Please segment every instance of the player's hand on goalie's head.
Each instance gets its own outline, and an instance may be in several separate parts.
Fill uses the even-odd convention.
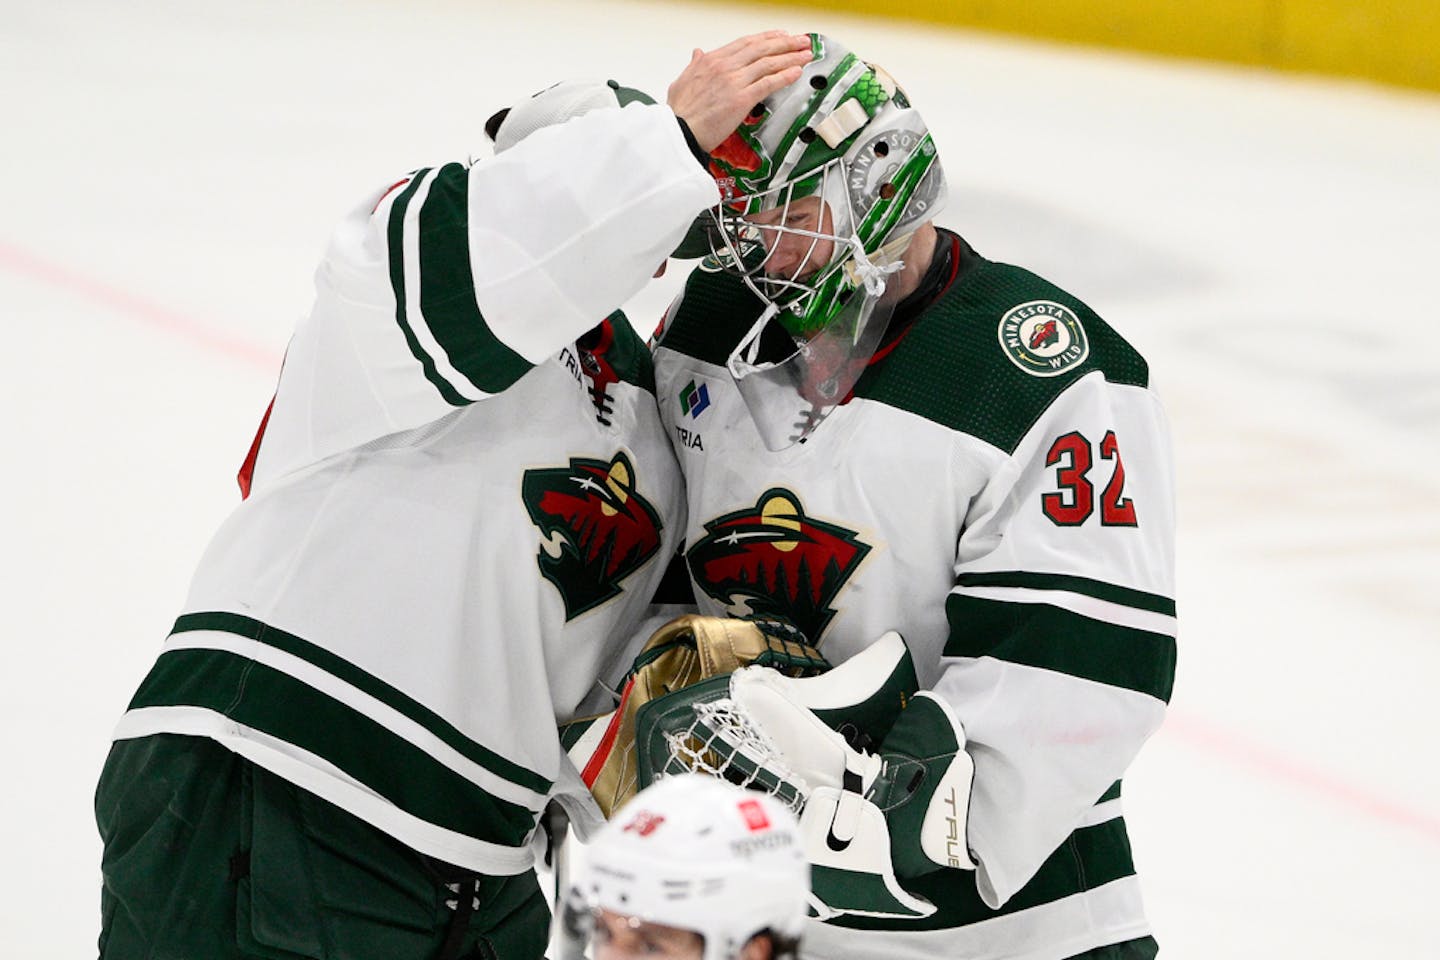
[[[690,61],[671,84],[667,94],[667,104],[689,127],[699,146],[708,153],[716,149],[767,96],[799,79],[803,67],[813,59],[810,36],[777,30],[739,38],[713,51],[693,50]]]

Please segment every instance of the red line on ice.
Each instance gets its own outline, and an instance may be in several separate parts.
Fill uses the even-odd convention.
[[[1283,781],[1312,793],[1325,796],[1371,818],[1415,831],[1434,841],[1440,842],[1440,818],[1433,815],[1371,792],[1340,776],[1305,765],[1279,751],[1191,717],[1180,716],[1172,712],[1166,718],[1161,733],[1179,738],[1194,746],[1251,769],[1270,779]]]
[[[172,335],[205,349],[271,372],[278,371],[281,359],[279,354],[250,342],[225,336],[186,316],[118,287],[0,241],[0,267],[82,297],[98,305],[145,325]]]

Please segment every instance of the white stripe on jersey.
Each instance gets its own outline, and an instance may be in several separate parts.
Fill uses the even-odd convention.
[[[314,753],[233,720],[205,707],[168,706],[133,709],[122,717],[113,734],[116,741],[162,733],[210,737],[238,755],[357,816],[421,853],[490,875],[517,875],[533,867],[534,859],[529,846],[508,847],[467,836],[409,814]]]
[[[496,797],[524,807],[538,814],[545,806],[546,796],[507,780],[466,757],[421,725],[388,705],[303,659],[258,641],[219,631],[189,631],[173,635],[164,645],[163,652],[190,649],[225,651],[254,660],[294,678],[357,711],[412,744],[438,762]]]
[[[1076,825],[1076,829],[1095,826],[1113,820],[1122,816],[1121,799],[1117,797],[1096,805],[1087,812]]]
[[[419,247],[420,237],[418,222],[424,204],[441,168],[434,168],[426,174],[410,199],[404,215],[401,238],[403,261],[405,296],[405,311],[412,331],[421,348],[433,361],[436,370],[465,400],[476,401],[488,398],[491,394],[481,390],[467,377],[453,366],[444,348],[434,336],[421,308],[422,273]]]
[[[1070,591],[996,586],[956,586],[951,593],[1011,603],[1049,604],[1091,619],[1152,633],[1175,637],[1178,631],[1176,617],[1135,608]]]

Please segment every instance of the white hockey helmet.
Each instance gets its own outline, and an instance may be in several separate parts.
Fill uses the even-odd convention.
[[[662,779],[636,795],[586,846],[583,864],[559,914],[563,960],[580,960],[602,910],[622,917],[634,925],[655,924],[696,933],[703,939],[702,960],[733,960],[755,935],[769,933],[778,951],[793,950],[808,912],[809,873],[798,825],[790,810],[774,799],[701,774],[683,774]]]

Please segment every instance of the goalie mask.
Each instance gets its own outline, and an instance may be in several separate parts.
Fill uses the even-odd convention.
[[[770,450],[782,449],[802,439],[848,395],[882,338],[896,300],[889,277],[903,267],[902,257],[915,230],[941,210],[946,194],[943,172],[926,124],[891,78],[828,37],[812,33],[813,59],[798,81],[767,98],[710,157],[723,200],[710,216],[711,255],[701,269],[722,269],[739,275],[765,306],[760,317],[726,362]]]
[[[609,822],[586,849],[583,865],[559,913],[561,960],[582,960],[589,943],[593,960],[629,960],[640,955],[668,960],[733,960],[746,954],[746,945],[759,934],[769,933],[772,950],[758,955],[776,957],[793,951],[807,913],[809,874],[796,821],[786,808],[772,799],[695,773],[663,779],[637,795],[616,820]]]

